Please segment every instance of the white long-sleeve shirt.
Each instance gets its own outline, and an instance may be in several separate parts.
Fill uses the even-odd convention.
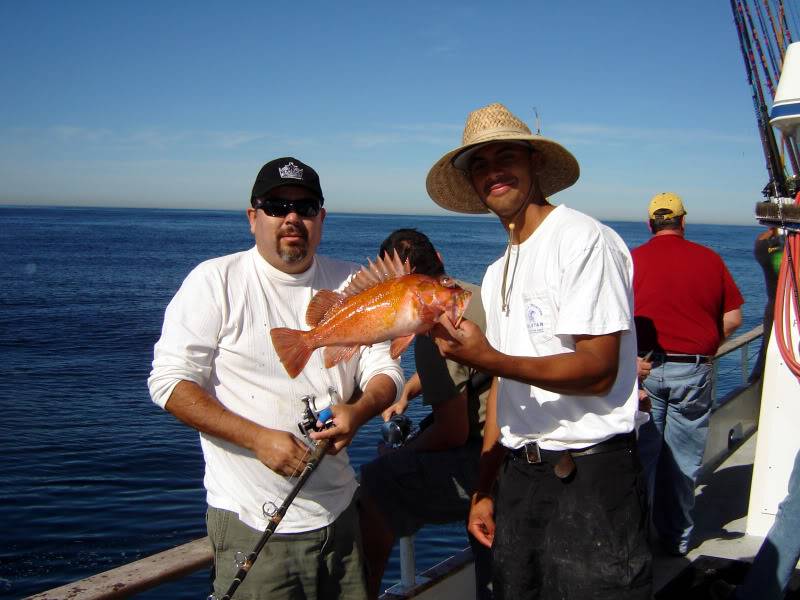
[[[304,370],[294,379],[289,378],[272,347],[269,331],[276,326],[307,330],[305,312],[311,298],[321,289],[340,289],[358,269],[358,265],[317,255],[310,269],[298,275],[285,274],[268,264],[255,249],[209,260],[200,264],[189,274],[167,308],[161,336],[155,347],[153,366],[148,383],[152,400],[163,408],[175,387],[182,379],[198,384],[231,411],[264,426],[301,436],[298,427],[303,407],[300,397],[315,395],[319,409],[327,405],[331,385],[342,400],[349,399],[357,387],[364,389],[371,378],[382,373],[392,378],[399,393],[404,383],[399,361],[390,358],[388,341],[363,348],[353,359],[325,370],[321,349],[314,352]],[[208,505],[236,512],[244,523],[262,531],[268,524],[261,508],[267,501],[279,505],[295,483],[265,467],[252,452],[221,439],[200,432],[201,444],[206,464],[204,481]],[[277,529],[281,533],[305,532],[331,524],[348,505],[358,485],[346,452],[326,456],[297,497]]]

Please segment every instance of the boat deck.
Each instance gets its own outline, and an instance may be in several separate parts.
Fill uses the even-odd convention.
[[[654,544],[654,590],[656,599],[680,598],[684,600],[709,599],[709,586],[714,579],[723,579],[730,583],[740,583],[747,573],[747,563],[751,563],[762,543],[763,537],[746,534],[748,505],[757,437],[757,433],[751,436],[717,468],[701,479],[696,492],[694,545],[686,557],[676,557],[665,554]],[[800,571],[796,570],[785,596],[787,600],[800,600]]]
[[[702,478],[696,490],[694,545],[686,557],[674,557],[663,552],[654,543],[654,590],[658,592],[699,557],[706,556],[734,560],[752,561],[762,542],[762,537],[745,535],[749,496],[757,434],[751,436],[732,454],[713,471]]]

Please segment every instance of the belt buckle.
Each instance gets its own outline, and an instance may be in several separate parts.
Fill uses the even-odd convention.
[[[538,442],[529,442],[524,446],[526,459],[529,464],[538,464],[542,462],[540,450]]]

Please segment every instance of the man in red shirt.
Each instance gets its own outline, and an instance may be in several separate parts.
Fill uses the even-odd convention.
[[[654,236],[646,243],[632,251],[634,266],[634,308],[639,356],[650,356],[643,369],[651,368],[643,383],[652,407],[650,421],[641,427],[639,433],[640,456],[646,473],[653,520],[662,547],[670,554],[683,555],[687,553],[693,525],[694,490],[706,443],[712,399],[712,360],[721,342],[741,324],[741,306],[744,301],[724,262],[714,251],[685,239],[685,211],[681,197],[668,192],[655,195],[649,204],[649,226]]]

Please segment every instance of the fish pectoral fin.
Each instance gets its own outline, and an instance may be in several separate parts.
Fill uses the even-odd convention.
[[[342,304],[347,299],[344,295],[330,290],[322,289],[311,300],[307,308],[306,315],[306,323],[311,327],[316,327],[332,309]]]
[[[419,316],[421,320],[433,326],[439,319],[442,314],[443,314],[441,308],[435,308],[425,303],[420,299],[418,303],[419,307]]]
[[[324,364],[326,368],[330,368],[340,363],[341,362],[350,360],[356,353],[360,347],[358,344],[353,346],[327,346],[323,352]]]
[[[398,357],[406,350],[413,340],[416,334],[412,334],[405,336],[399,337],[392,340],[390,348],[390,354],[393,359]]]

